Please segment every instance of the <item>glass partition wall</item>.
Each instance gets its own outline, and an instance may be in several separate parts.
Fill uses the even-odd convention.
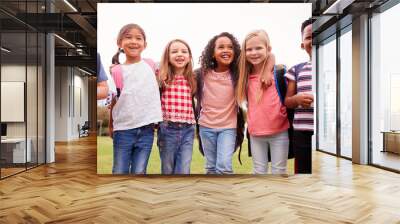
[[[337,133],[336,124],[336,79],[337,75],[336,68],[336,34],[323,42],[318,47],[318,89],[319,91],[317,95],[318,99],[318,106],[317,110],[318,116],[318,149],[332,154],[336,154],[336,131]]]
[[[370,85],[371,89],[370,106],[370,118],[371,122],[370,129],[371,146],[370,153],[370,162],[374,165],[382,167],[400,172],[400,102],[399,98],[400,94],[400,69],[398,65],[398,52],[400,52],[400,45],[399,43],[400,35],[396,28],[400,19],[400,4],[398,4],[380,13],[373,14],[370,20],[371,24],[371,81]]]
[[[341,35],[339,39],[340,44],[339,51],[339,59],[340,77],[339,86],[340,108],[339,106],[340,114],[340,155],[347,158],[352,159],[352,31],[351,33],[352,27],[351,25],[341,31]]]
[[[318,124],[317,133],[317,150],[349,159],[352,158],[352,70],[352,26],[349,25],[318,44],[317,51],[318,62],[317,65],[318,77],[317,81],[318,89],[317,126]]]
[[[1,103],[0,107],[1,131],[0,158],[0,178],[4,178],[11,175],[18,173],[45,163],[45,68],[45,35],[32,27],[20,21],[14,16],[3,11],[0,11],[0,38],[1,54],[0,59]],[[39,8],[39,1],[33,2],[19,2],[18,6],[22,11],[31,13],[38,12]]]
[[[368,76],[368,86],[361,86],[368,89],[368,145],[368,164],[400,173],[400,101],[398,97],[400,93],[400,68],[397,64],[398,59],[400,33],[394,28],[400,20],[400,4],[390,0],[372,12],[368,12],[368,32],[358,33],[353,34],[352,24],[341,28],[335,24],[336,28],[335,34],[316,43],[317,65],[318,78],[317,83],[318,88],[317,127],[317,150],[348,159],[353,159],[352,138],[352,122],[353,110],[352,105],[358,105],[360,99],[352,98],[352,82],[353,50],[359,51],[356,55],[362,51],[368,52],[368,61],[364,68],[366,72],[362,74]],[[353,49],[352,43],[362,41],[361,39],[368,39],[368,49]],[[361,32],[358,27],[356,32]],[[359,151],[354,154],[358,156]]]
[[[1,115],[2,133],[1,146],[1,173],[2,177],[20,172],[26,169],[27,162],[30,162],[31,151],[26,149],[30,146],[30,142],[27,146],[26,135],[26,111],[25,109],[27,68],[26,63],[27,54],[26,49],[26,32],[12,32],[8,33],[2,32],[1,37],[2,54],[1,59]]]

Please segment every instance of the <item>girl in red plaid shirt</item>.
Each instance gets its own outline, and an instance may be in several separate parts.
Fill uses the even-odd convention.
[[[192,156],[195,127],[195,120],[192,102],[192,97],[196,90],[196,83],[193,71],[192,54],[189,45],[184,41],[176,38],[168,43],[164,51],[161,61],[159,77],[161,85],[161,104],[163,120],[158,129],[158,138],[157,142],[159,147],[161,162],[161,170],[162,174],[189,174]]]

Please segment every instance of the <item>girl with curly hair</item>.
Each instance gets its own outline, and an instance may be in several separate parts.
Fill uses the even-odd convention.
[[[239,108],[235,98],[235,90],[238,79],[238,61],[240,53],[240,45],[235,37],[227,31],[213,37],[208,43],[202,53],[200,60],[201,68],[196,70],[197,84],[198,90],[196,96],[197,104],[196,113],[199,126],[200,148],[204,154],[206,159],[205,169],[207,174],[232,174],[232,156],[236,149],[241,145],[244,135],[244,124],[243,113]],[[266,82],[272,83],[269,76]]]

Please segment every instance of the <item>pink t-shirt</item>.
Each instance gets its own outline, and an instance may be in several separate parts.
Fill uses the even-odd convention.
[[[202,108],[200,112],[199,124],[206,127],[211,128],[236,128],[237,124],[237,105],[235,99],[233,84],[231,78],[229,71],[218,73],[214,71],[210,71],[205,74],[204,80],[203,95],[201,104]]]
[[[263,90],[262,95],[258,103],[257,101],[257,97],[259,93],[260,85],[260,74],[250,74],[248,82],[248,111],[247,116],[248,128],[250,135],[255,136],[260,136],[277,134],[286,130],[289,128],[289,123],[287,117],[286,107],[281,103],[276,87],[274,84],[267,88]]]

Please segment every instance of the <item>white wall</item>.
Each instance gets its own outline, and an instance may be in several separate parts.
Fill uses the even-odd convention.
[[[76,74],[76,70],[75,69],[74,82],[74,96],[75,104],[74,111],[75,109],[74,117],[72,125],[73,128],[72,132],[74,136],[78,136],[78,129],[76,128],[78,124],[83,125],[85,121],[88,121],[88,79],[87,77],[83,77],[79,74],[83,74],[79,72],[77,76]]]
[[[1,81],[13,81],[24,82],[26,83],[25,77],[26,73],[26,69],[25,65],[21,65],[16,64],[12,65],[2,65],[1,70]],[[7,122],[7,136],[10,137],[25,137],[25,123],[23,122]],[[29,74],[32,69],[33,71],[33,66],[28,66],[27,69]],[[29,97],[36,96],[36,94],[30,93],[28,91],[27,96]],[[9,108],[1,108],[1,110],[6,110]],[[28,120],[32,120],[30,119],[28,117]]]
[[[69,114],[68,110],[69,106],[69,94],[68,96],[69,90],[69,71],[67,67],[56,67],[55,70],[55,128],[55,141],[68,141],[68,120]]]
[[[88,119],[88,78],[83,76],[81,72],[75,68],[69,67],[56,67],[55,98],[55,124],[56,126],[55,141],[70,141],[79,137],[78,124],[83,125]]]

